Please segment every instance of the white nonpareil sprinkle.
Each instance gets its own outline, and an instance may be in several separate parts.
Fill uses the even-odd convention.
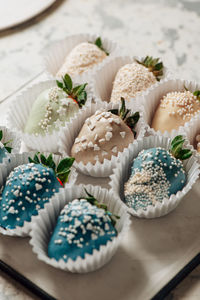
[[[184,121],[187,117],[189,118],[197,112],[194,109],[195,102],[199,106],[198,111],[200,111],[200,101],[198,101],[196,96],[195,96],[189,91],[185,91],[183,92],[172,92],[168,93],[162,98],[160,102],[160,106],[161,108],[165,108],[169,106],[170,104],[170,107],[174,108],[174,111],[170,112],[169,110],[169,115],[177,115],[182,116]]]
[[[135,97],[137,93],[139,93],[145,90],[151,86],[152,85],[156,83],[156,79],[152,72],[151,72],[145,67],[135,62],[134,63],[125,65],[121,68],[119,70],[116,76],[114,81],[113,88],[111,96],[111,101],[114,102],[119,102],[122,96],[123,97],[127,100],[130,101],[132,97]]]

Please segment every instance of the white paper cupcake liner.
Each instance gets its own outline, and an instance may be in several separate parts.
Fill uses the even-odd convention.
[[[22,139],[27,146],[34,150],[42,152],[46,151],[55,153],[58,152],[58,147],[57,143],[60,129],[62,131],[62,126],[58,131],[54,130],[52,134],[39,135],[24,133],[24,129],[26,124],[33,104],[36,99],[39,95],[41,93],[47,89],[51,88],[56,86],[56,80],[47,80],[33,85],[24,90],[12,103],[9,110],[7,118],[8,126],[19,133]],[[89,85],[86,86],[87,95],[87,99],[86,106],[90,104],[92,100],[92,96],[91,89]],[[81,84],[78,82],[74,82],[74,85]],[[75,114],[71,120],[75,118],[77,114]],[[69,123],[67,122],[64,124],[66,125]]]
[[[33,158],[35,154],[35,152],[31,152],[25,153],[25,152],[21,154],[11,154],[11,155],[8,162],[7,160],[4,164],[1,165],[0,170],[0,189],[5,185],[6,181],[7,178],[12,170],[16,167],[23,164],[29,163],[28,158],[28,157],[32,157]],[[31,228],[31,224],[34,219],[37,216],[32,216],[31,221],[29,222],[25,221],[23,226],[18,226],[14,229],[4,229],[0,226],[0,233],[5,235],[14,236],[27,236]],[[65,185],[65,189],[71,188],[75,183],[78,175],[75,169],[72,166],[68,181]],[[53,159],[54,159],[56,165],[59,165],[58,164],[62,158],[61,156],[57,155],[53,155]],[[61,186],[60,190],[64,189]],[[48,153],[44,153],[45,156]],[[44,205],[44,206],[48,203],[45,203]],[[45,208],[41,209],[42,210]]]
[[[127,64],[133,63],[135,59],[140,60],[144,59],[143,58],[134,56],[135,57],[127,56],[117,56],[113,58],[108,62],[103,62],[100,66],[99,65],[95,74],[93,74],[92,87],[92,91],[95,96],[95,101],[103,101],[110,102],[111,95],[113,87],[113,83],[115,79],[115,77],[117,73],[120,68]],[[149,88],[137,95],[142,95],[148,93],[148,92],[150,88],[152,89],[161,84],[164,79],[169,78],[171,77],[170,72],[166,69],[168,68],[164,67],[164,73],[163,77],[160,82],[157,82]],[[128,108],[133,108],[135,107],[135,103],[134,98],[130,101],[126,101],[126,104]]]
[[[158,136],[152,136],[146,137],[141,140],[137,141],[127,150],[125,152],[121,160],[120,164],[117,165],[110,177],[111,181],[110,182],[111,189],[115,192],[119,194],[122,201],[124,200],[124,183],[129,179],[131,166],[133,161],[138,155],[141,150],[146,149],[158,147],[169,149],[171,142],[169,138],[157,135]],[[184,168],[186,172],[187,179],[186,184],[183,189],[172,195],[168,198],[163,199],[162,203],[158,202],[153,206],[147,206],[146,210],[140,209],[136,211],[132,208],[127,208],[128,211],[134,216],[142,218],[154,218],[163,216],[174,210],[181,201],[181,200],[188,192],[196,181],[200,172],[200,165],[196,162],[198,161],[193,150],[193,156],[187,160],[183,162]],[[192,150],[192,147],[187,145],[186,142],[186,147]]]
[[[113,196],[112,192],[97,186],[95,187],[90,185],[86,186],[80,185],[79,186],[75,186],[71,189],[61,191],[53,197],[48,205],[46,205],[45,210],[41,211],[38,216],[34,221],[30,235],[31,237],[30,243],[33,247],[33,251],[37,254],[38,259],[56,268],[72,272],[81,273],[87,273],[99,269],[109,261],[115,253],[122,239],[129,229],[130,223],[129,215],[127,214],[125,205],[122,203],[117,195]],[[66,262],[61,259],[58,261],[48,257],[47,253],[48,245],[51,234],[55,227],[57,222],[57,219],[61,211],[66,204],[75,199],[86,196],[84,188],[102,203],[106,204],[108,206],[108,210],[121,217],[116,223],[116,227],[118,234],[113,240],[108,242],[105,246],[100,246],[100,251],[94,250],[92,254],[86,254],[84,259],[79,256],[74,262],[71,258]]]
[[[180,79],[165,79],[165,80],[158,85],[158,86],[150,88],[147,93],[136,98],[136,105],[140,105],[142,112],[143,110],[144,116],[144,120],[147,125],[147,135],[160,135],[168,137],[174,137],[179,134],[180,130],[182,132],[189,126],[187,121],[184,125],[185,126],[180,126],[179,129],[175,130],[175,129],[170,132],[166,131],[163,133],[160,131],[155,131],[151,126],[152,120],[158,105],[163,96],[170,92],[177,91],[184,91],[184,86],[186,86],[188,90],[194,92],[192,91],[198,90],[200,89],[200,85],[193,81],[184,80]],[[194,118],[192,116],[191,120]]]
[[[100,102],[98,103],[92,104],[86,108],[82,109],[82,110],[77,116],[77,120],[72,120],[70,124],[64,128],[60,133],[59,140],[59,151],[62,155],[71,156],[71,149],[73,145],[75,140],[79,133],[86,119],[94,114],[97,110],[102,109],[106,111],[111,109],[120,107],[120,105],[111,103],[107,104],[107,103]],[[94,165],[90,162],[85,165],[81,161],[80,163],[74,162],[74,167],[83,174],[88,175],[95,177],[106,177],[110,175],[118,160],[123,156],[124,152],[118,152],[118,155],[116,156],[113,155],[110,160],[106,159],[101,164],[98,160]],[[135,129],[136,131],[136,135],[135,139],[139,139],[144,137],[145,133],[145,125],[142,117],[142,113],[140,112],[141,116],[137,124]],[[132,110],[133,113],[139,110]]]
[[[196,155],[199,163],[200,163],[200,154],[196,149],[197,144],[196,137],[196,136],[200,134],[200,113],[199,113],[197,114],[196,114],[194,118],[193,118],[188,122],[187,122],[184,127],[180,128],[180,134],[186,135],[186,136]]]
[[[12,151],[11,152],[12,154],[19,153],[21,145],[21,140],[20,135],[4,126],[0,126],[0,130],[2,130],[3,134],[3,139],[2,137],[1,143],[4,143],[10,141],[10,143],[6,146],[12,147]],[[9,152],[5,158],[4,157],[0,164],[3,163],[9,159],[10,155],[10,153]]]
[[[48,52],[44,57],[44,63],[46,72],[48,76],[55,77],[58,71],[63,64],[66,57],[71,51],[74,47],[83,42],[93,42],[101,35],[93,34],[89,34],[85,33],[83,34],[78,34],[69,36],[62,40],[55,43],[55,44],[51,46]],[[111,40],[107,38],[101,37],[102,42],[103,46],[105,49],[109,54],[109,56],[102,61],[108,61],[111,57],[116,55],[120,49],[116,42],[112,41]],[[85,76],[89,77],[91,72],[95,72],[96,68],[102,63],[100,63],[91,68],[87,70],[89,71],[82,73]]]

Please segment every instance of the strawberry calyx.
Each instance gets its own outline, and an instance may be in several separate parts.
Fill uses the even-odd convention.
[[[48,157],[45,157],[45,155],[38,152],[34,155],[33,159],[30,157],[28,158],[30,163],[41,164],[46,167],[52,168],[54,172],[56,177],[60,184],[64,187],[64,184],[68,181],[69,175],[71,170],[70,170],[72,166],[75,159],[71,157],[68,157],[61,160],[57,166],[56,165],[53,159],[53,157],[51,153]]]
[[[87,99],[87,93],[85,89],[87,85],[87,83],[86,83],[73,87],[73,83],[71,77],[67,74],[66,73],[64,77],[62,77],[62,82],[57,80],[56,79],[57,86],[61,89],[71,98],[77,103],[80,108],[86,103]]]
[[[114,109],[108,110],[112,113],[120,117],[130,129],[134,135],[135,137],[136,135],[135,127],[137,123],[138,122],[140,117],[140,113],[139,112],[135,112],[132,116],[130,113],[130,109],[126,109],[125,100],[122,96],[121,99],[121,106],[120,110],[118,109]]]

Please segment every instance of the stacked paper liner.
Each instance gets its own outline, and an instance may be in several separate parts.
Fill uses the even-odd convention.
[[[63,129],[59,136],[59,151],[62,155],[71,156],[71,149],[73,145],[75,140],[79,133],[86,119],[94,114],[98,110],[102,109],[106,111],[115,108],[119,108],[121,105],[111,103],[109,104],[101,102],[94,103],[87,107],[83,108],[77,116],[77,119],[72,120],[69,125],[64,128]],[[89,162],[85,166],[81,161],[80,163],[74,162],[74,167],[79,171],[84,174],[96,177],[106,177],[110,175],[118,160],[123,156],[124,152],[118,152],[118,155],[116,156],[113,155],[110,160],[106,159],[101,164],[98,160],[94,165]],[[136,139],[143,138],[145,133],[145,127],[141,112],[141,117],[137,124],[135,129],[137,134],[136,135]],[[133,109],[131,112],[134,113]]]
[[[196,137],[200,134],[200,113],[199,113],[195,115],[195,117],[190,120],[185,126],[185,127],[180,129],[180,133],[186,136],[193,148],[196,149],[197,145]],[[200,153],[198,151],[194,150],[195,154],[196,153],[199,163],[200,163]]]
[[[166,131],[163,133],[160,131],[155,131],[151,126],[152,120],[158,106],[163,96],[170,92],[179,91],[183,92],[185,90],[184,85],[189,91],[193,92],[196,90],[200,89],[200,85],[193,81],[184,80],[178,79],[165,79],[165,80],[155,87],[151,87],[146,94],[139,96],[136,100],[136,106],[140,105],[143,112],[143,114],[144,120],[147,125],[147,135],[155,135],[155,134],[164,136],[169,137],[174,137],[180,133],[180,132],[184,132],[188,126],[189,126],[187,121],[184,126],[180,126],[178,130],[175,130],[175,129],[170,132]],[[192,120],[194,117],[193,115]]]
[[[114,192],[119,194],[123,202],[124,200],[124,183],[129,179],[130,175],[130,171],[134,158],[136,158],[139,152],[144,149],[159,147],[169,150],[171,141],[169,138],[157,135],[158,136],[151,136],[143,138],[143,140],[136,141],[130,148],[126,150],[122,158],[121,159],[121,163],[117,165],[110,177],[111,179],[110,183],[111,188]],[[172,195],[168,198],[164,198],[162,202],[157,202],[154,207],[153,205],[147,207],[146,210],[142,209],[136,210],[127,207],[127,210],[134,216],[142,218],[154,218],[162,216],[167,214],[171,211],[174,210],[181,201],[181,200],[189,191],[198,178],[200,171],[200,166],[197,162],[197,159],[193,150],[193,156],[186,161],[183,162],[184,168],[186,172],[187,179],[186,184],[183,189]],[[186,145],[186,147],[192,150],[191,146]]]
[[[21,141],[20,137],[18,133],[15,133],[11,130],[4,126],[0,126],[0,131],[4,132],[3,133],[3,137],[1,141],[3,144],[9,141],[11,142],[6,146],[12,147],[12,153],[19,153],[21,145]],[[5,158],[4,157],[2,163],[4,163],[10,156],[9,152]]]
[[[44,57],[44,63],[46,71],[49,76],[51,76],[55,77],[58,71],[63,64],[66,56],[69,54],[74,47],[83,42],[95,42],[95,41],[99,36],[100,35],[93,34],[89,34],[85,33],[87,34],[81,34],[73,35],[69,36],[63,40],[59,41],[52,46],[49,50],[49,51]],[[101,37],[102,43],[105,50],[110,54],[103,60],[108,62],[110,58],[118,53],[119,53],[119,46],[114,42],[109,39]],[[90,73],[96,70],[97,66],[96,64],[94,67],[88,70],[88,72],[84,72],[84,76],[90,77]]]
[[[62,130],[62,126],[58,131],[54,130],[52,134],[39,135],[31,134],[24,133],[24,129],[28,119],[32,106],[39,94],[48,89],[56,86],[56,80],[47,80],[33,85],[28,88],[21,93],[12,104],[8,113],[8,126],[19,133],[21,135],[22,139],[26,145],[32,149],[40,151],[46,151],[55,153],[58,152],[58,146],[57,144],[59,132]],[[92,95],[91,90],[89,84],[86,88],[87,94],[87,99],[86,106],[90,104],[92,100]],[[79,83],[74,82],[74,85],[79,84]],[[77,117],[75,113],[75,116],[71,120]],[[64,124],[66,125],[69,123],[67,122]],[[83,84],[86,81],[82,81]]]
[[[4,186],[6,182],[6,180],[12,170],[16,167],[20,165],[29,163],[28,157],[34,158],[35,152],[33,152],[25,153],[25,152],[21,154],[11,154],[9,161],[7,161],[3,164],[1,165],[0,170],[0,187]],[[18,226],[14,229],[4,229],[0,226],[0,233],[5,234],[3,235],[18,236],[27,236],[30,230],[32,221],[36,216],[32,216],[31,221],[27,222],[25,221],[23,226]],[[66,190],[67,189],[74,185],[76,181],[77,175],[77,173],[74,168],[71,168],[71,170],[68,181],[65,185]],[[62,158],[61,156],[57,155],[53,155],[53,158],[56,165],[58,165],[58,164]],[[61,191],[64,188],[60,188]],[[44,153],[45,155],[48,153]],[[44,206],[45,207],[46,203]]]
[[[140,62],[143,58],[139,57],[123,56],[116,56],[118,57],[113,57],[110,61],[104,62],[96,68],[98,69],[93,72],[92,89],[93,93],[95,96],[95,101],[104,101],[108,102],[110,101],[113,85],[114,80],[116,75],[120,68],[127,64],[130,64],[134,62],[134,60],[139,60]],[[169,70],[168,72],[166,68],[164,68],[164,73],[163,78],[160,82],[156,82],[151,88],[152,89],[161,84],[161,82],[165,79],[170,77],[170,75]],[[134,108],[135,106],[135,102],[134,98],[130,101],[126,101],[126,105],[130,108]],[[145,94],[149,91],[149,87],[148,89],[140,93]]]
[[[119,197],[115,195],[114,198],[112,192],[100,187],[95,187],[90,185],[86,186],[80,185],[67,190],[65,189],[56,194],[46,206],[44,211],[40,211],[38,216],[34,221],[30,235],[31,235],[31,239],[30,243],[33,247],[33,251],[37,254],[38,258],[51,266],[72,272],[81,273],[85,273],[99,269],[110,260],[115,253],[121,240],[128,230],[130,225],[129,215],[127,214],[125,205],[120,201]],[[65,205],[74,199],[87,196],[85,195],[84,188],[98,200],[102,203],[108,205],[108,210],[121,217],[117,220],[116,227],[118,234],[113,240],[108,242],[105,246],[100,246],[100,251],[94,250],[92,254],[86,254],[84,259],[79,256],[74,262],[71,258],[66,262],[61,259],[58,261],[47,256],[48,243],[52,232],[56,225],[59,214]]]

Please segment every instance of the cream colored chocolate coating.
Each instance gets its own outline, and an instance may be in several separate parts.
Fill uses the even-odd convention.
[[[71,150],[71,156],[74,157],[77,162],[83,162],[84,165],[90,162],[94,164],[98,161],[102,163],[104,159],[110,160],[112,156],[116,156],[134,140],[134,136],[131,130],[124,122],[121,118],[109,112],[96,111],[96,113],[86,120]]]
[[[72,50],[66,57],[64,63],[59,70],[56,75],[56,76],[61,77],[65,75],[67,73],[71,76],[78,75],[86,71],[91,68],[96,64],[100,63],[101,61],[107,57],[106,53],[92,43],[85,42],[80,44],[79,44],[74,48]]]
[[[197,152],[199,152],[200,154],[200,135],[199,133],[196,137],[197,147]]]
[[[118,71],[113,84],[113,88],[110,101],[113,102],[117,102],[121,101],[121,97],[125,97],[125,100],[129,101],[139,93],[145,90],[151,86],[152,85],[156,83],[156,79],[152,72],[150,72],[147,68],[142,65],[141,65],[136,62],[133,63],[124,65],[122,68],[121,67]]]
[[[155,131],[159,130],[163,133],[166,131],[170,132],[174,129],[177,130],[181,126],[182,126],[192,118],[200,109],[200,101],[192,93],[188,91],[182,92],[171,92],[166,94],[161,100],[154,115],[151,126]]]

